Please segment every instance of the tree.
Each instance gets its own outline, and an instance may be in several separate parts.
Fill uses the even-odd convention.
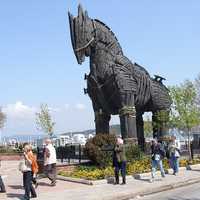
[[[156,112],[153,116],[153,124],[152,122],[154,134],[157,132],[158,134],[158,138],[162,140],[164,139],[167,134],[168,136],[168,130],[170,126],[169,110],[160,110]]]
[[[52,137],[53,135],[55,122],[53,122],[50,114],[50,111],[47,104],[41,104],[40,108],[40,112],[36,113],[36,125],[38,130],[41,130],[49,135],[49,137]]]
[[[198,106],[199,108],[200,106],[200,72],[199,74],[195,80],[195,81],[194,85],[197,93],[196,98],[196,103]]]
[[[1,107],[0,109],[0,129],[4,127],[6,119],[6,117],[5,112],[4,114]]]
[[[4,127],[6,119],[6,117],[5,112],[4,114],[1,107],[0,110],[0,129],[2,129]],[[1,141],[1,136],[2,136],[0,131],[0,139]]]
[[[197,94],[193,83],[191,81],[187,80],[184,83],[179,86],[174,86],[170,88],[170,94],[173,102],[172,105],[171,120],[176,127],[187,132],[188,138],[188,144],[189,158],[191,161],[191,151],[190,144],[191,132],[191,128],[200,124],[200,112],[199,108],[195,102]]]

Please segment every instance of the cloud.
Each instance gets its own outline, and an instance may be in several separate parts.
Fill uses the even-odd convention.
[[[52,113],[53,112],[60,112],[60,108],[56,108],[55,106],[55,108],[49,107],[49,111]]]
[[[81,110],[85,110],[86,108],[87,107],[83,104],[79,103],[78,102],[75,106],[76,109]]]
[[[64,106],[66,110],[68,110],[70,105],[69,104],[65,104]]]
[[[89,129],[94,128],[94,124],[93,113],[92,107],[87,107],[84,103],[67,104],[56,106],[49,107],[52,118],[56,123],[55,129],[55,133],[60,133],[69,131],[77,131]],[[35,113],[40,111],[40,107],[38,106],[24,104],[21,100],[16,102],[11,104],[4,105],[2,109],[6,114],[7,118],[4,129],[3,128],[4,134],[12,135],[17,134],[35,134],[39,131],[36,129],[35,118],[36,118]],[[78,121],[78,126],[77,124]]]
[[[35,115],[36,110],[37,112],[37,108],[33,107],[31,107],[22,103],[21,101],[18,101],[14,104],[9,104],[4,107],[3,107],[2,111],[3,110],[7,116],[7,117],[16,118],[21,118],[19,119],[23,118],[27,119],[28,118],[33,118]]]

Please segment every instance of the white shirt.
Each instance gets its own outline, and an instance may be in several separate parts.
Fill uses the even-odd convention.
[[[53,145],[52,144],[48,144],[45,148],[47,148],[47,149],[49,153],[49,157],[45,156],[45,158],[44,165],[48,165],[56,163],[56,151]]]
[[[177,149],[178,147],[179,151],[181,149],[181,145],[179,140],[175,140],[175,145]]]

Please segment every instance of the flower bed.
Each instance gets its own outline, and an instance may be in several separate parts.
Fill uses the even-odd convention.
[[[88,180],[98,180],[103,179],[110,176],[114,176],[114,171],[113,167],[110,166],[102,169],[95,166],[78,166],[71,172],[65,172],[63,171],[59,172],[59,175],[70,177],[87,179]],[[151,172],[151,162],[150,158],[147,157],[141,160],[137,160],[131,163],[127,163],[127,175],[133,175],[139,173]],[[180,165],[181,167],[185,167],[190,164],[198,164],[200,163],[200,159],[195,159],[191,162],[185,159],[181,159],[183,160],[180,160]],[[170,168],[169,165],[168,160],[165,159],[163,162],[163,165],[165,169],[169,169]]]

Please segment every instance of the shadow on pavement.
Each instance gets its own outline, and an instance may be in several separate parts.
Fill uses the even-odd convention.
[[[46,186],[53,187],[51,185],[45,182],[38,182],[38,185],[41,186]]]
[[[7,186],[13,189],[22,189],[24,188],[20,185],[9,185]]]
[[[136,179],[135,177],[135,180],[142,181],[150,183],[150,179],[148,178],[149,179],[145,178],[140,178]]]
[[[167,200],[200,200],[200,198],[182,198],[179,197],[175,198],[170,198]]]
[[[10,198],[18,198],[20,200],[24,199],[23,198],[23,194],[9,193],[7,193],[7,197]]]

